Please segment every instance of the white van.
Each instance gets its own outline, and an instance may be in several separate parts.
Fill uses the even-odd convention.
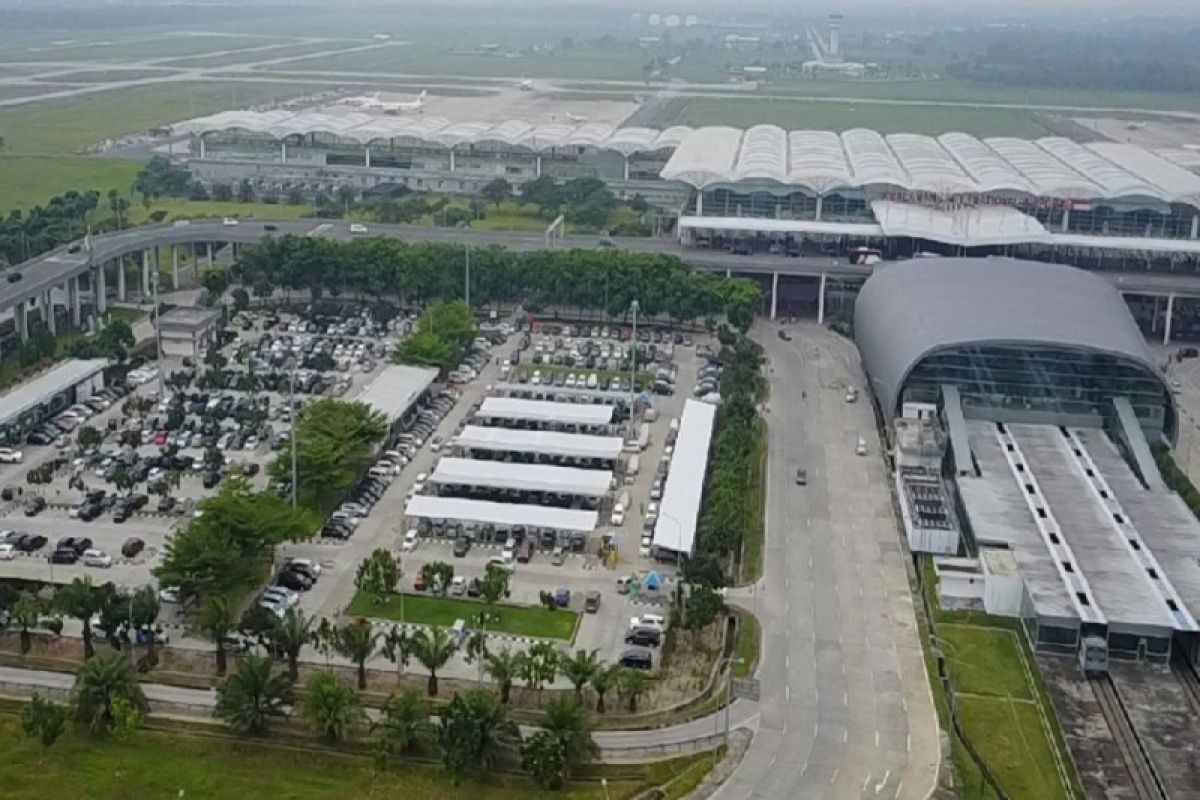
[[[634,483],[640,467],[640,457],[637,455],[632,455],[626,464],[624,481],[626,485],[630,485]]]
[[[648,446],[650,442],[650,425],[647,423],[642,423],[639,430],[638,441],[638,450],[645,450]]]
[[[653,422],[657,420],[658,416],[657,410],[652,407],[648,407],[643,413],[643,418],[645,422]]]
[[[857,441],[855,453],[860,456],[865,456],[867,453],[867,444],[865,438],[860,436]]]

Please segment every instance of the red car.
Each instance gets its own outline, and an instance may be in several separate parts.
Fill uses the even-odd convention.
[[[426,582],[424,578],[420,573],[415,577],[413,585],[414,590],[419,591],[424,591],[427,587]]]
[[[165,444],[167,440],[168,436],[168,431],[162,430],[156,433],[154,440],[155,445],[161,446]]]

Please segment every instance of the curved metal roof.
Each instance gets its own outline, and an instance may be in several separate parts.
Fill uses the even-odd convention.
[[[358,112],[337,114],[309,111],[295,113],[277,110],[263,112],[231,111],[180,123],[176,130],[199,135],[227,130],[247,131],[279,139],[316,133],[368,145],[375,141],[407,138],[428,146],[449,147],[493,141],[538,152],[578,145],[630,155],[665,150],[674,151],[660,176],[698,188],[746,182],[783,191],[801,188],[823,195],[844,188],[875,187],[949,195],[1003,192],[1086,200],[1141,198],[1200,206],[1200,175],[1136,145],[1109,142],[1081,145],[1065,138],[1050,137],[1032,141],[1003,137],[980,139],[961,132],[934,137],[910,134],[883,135],[863,128],[840,133],[806,130],[787,131],[768,124],[748,128],[675,126],[662,131],[643,127],[615,128],[599,123],[533,125],[521,121],[452,123],[438,116],[383,116]]]
[[[923,359],[938,351],[965,345],[1002,344],[1058,346],[1105,354],[1140,367],[1162,384],[1169,419],[1174,419],[1173,397],[1136,323],[1116,288],[1101,276],[1068,266],[1006,258],[935,258],[896,262],[880,266],[864,284],[854,306],[854,333],[871,385],[885,414],[897,413],[901,390],[911,370]]]

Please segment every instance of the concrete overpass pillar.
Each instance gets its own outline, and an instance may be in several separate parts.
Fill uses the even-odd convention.
[[[825,309],[826,281],[827,276],[823,271],[820,276],[819,290],[818,295],[818,324],[823,324]]]
[[[772,291],[770,316],[771,320],[775,320],[777,316],[777,305],[779,286],[779,274],[777,271],[772,273]]]
[[[456,169],[456,155],[454,149],[450,147],[449,152],[449,171],[453,173]]]
[[[535,176],[539,178],[542,174],[542,159],[541,155],[537,155],[535,162]]]
[[[126,293],[126,282],[124,257],[123,256],[116,259],[117,271],[117,299],[121,302],[125,302],[127,298]]]
[[[287,149],[286,142],[281,142],[281,163],[287,164]]]
[[[174,290],[178,290],[179,286],[179,257],[178,250],[176,245],[171,245],[172,269],[172,286]]]
[[[141,262],[140,292],[142,299],[147,298],[151,295],[150,272],[150,265],[149,250],[143,250]]]
[[[77,275],[68,280],[67,286],[68,302],[70,313],[71,323],[73,327],[78,328],[81,324],[81,305],[79,285],[79,276]]]
[[[364,148],[365,167],[370,168],[371,164],[371,155],[369,145]],[[452,154],[450,158],[453,158]]]
[[[16,326],[20,338],[23,343],[27,341],[29,337],[28,326],[28,300],[21,300],[14,308],[14,314]]]
[[[727,278],[731,278],[732,277],[732,273],[731,268],[727,268],[725,274],[726,279]]]
[[[819,194],[816,198],[815,213],[815,220],[819,220],[822,218],[823,204],[823,196]]]
[[[1200,214],[1193,216],[1190,235],[1190,238],[1194,240],[1200,238]]]
[[[1064,233],[1068,232],[1069,228],[1070,216],[1070,207],[1067,205],[1064,209],[1062,221],[1061,226],[1061,231]]]
[[[199,146],[200,150],[199,157],[203,161],[206,157],[206,148],[204,139],[202,134],[199,138]]]
[[[214,265],[213,246],[211,241],[206,243],[207,253],[207,267],[211,269]]]
[[[48,330],[51,335],[56,335],[56,323],[53,305],[52,289],[47,289],[43,294],[41,300],[43,317]]]
[[[703,216],[704,211],[703,208],[703,190],[698,190],[696,196],[696,216]]]
[[[624,180],[628,181],[630,176],[630,170],[629,157],[625,156],[623,160],[623,176]]]
[[[107,309],[106,286],[106,279],[104,265],[102,262],[94,270],[92,277],[93,304],[96,316],[103,315]]]
[[[1170,344],[1173,315],[1173,307],[1175,296],[1173,293],[1168,295],[1165,316],[1163,339],[1163,344],[1166,345]]]

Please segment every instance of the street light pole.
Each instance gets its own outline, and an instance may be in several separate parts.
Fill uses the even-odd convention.
[[[165,399],[165,392],[163,358],[160,318],[160,307],[158,293],[159,276],[156,262],[152,285],[152,300],[154,307],[154,326],[155,330],[158,368],[159,400]]]
[[[290,372],[289,389],[290,443],[291,457],[291,505],[294,510],[297,506],[297,447],[296,424],[295,391],[296,359],[294,355]]]
[[[637,349],[638,345],[637,332],[637,316],[639,309],[639,304],[636,299],[631,302],[632,322],[631,352],[630,383],[630,420],[631,430],[634,423],[633,413],[636,390],[635,378],[637,367]]]
[[[469,242],[465,246],[465,290],[464,292],[466,304],[469,310],[471,306],[470,287],[470,263],[471,247]]]

